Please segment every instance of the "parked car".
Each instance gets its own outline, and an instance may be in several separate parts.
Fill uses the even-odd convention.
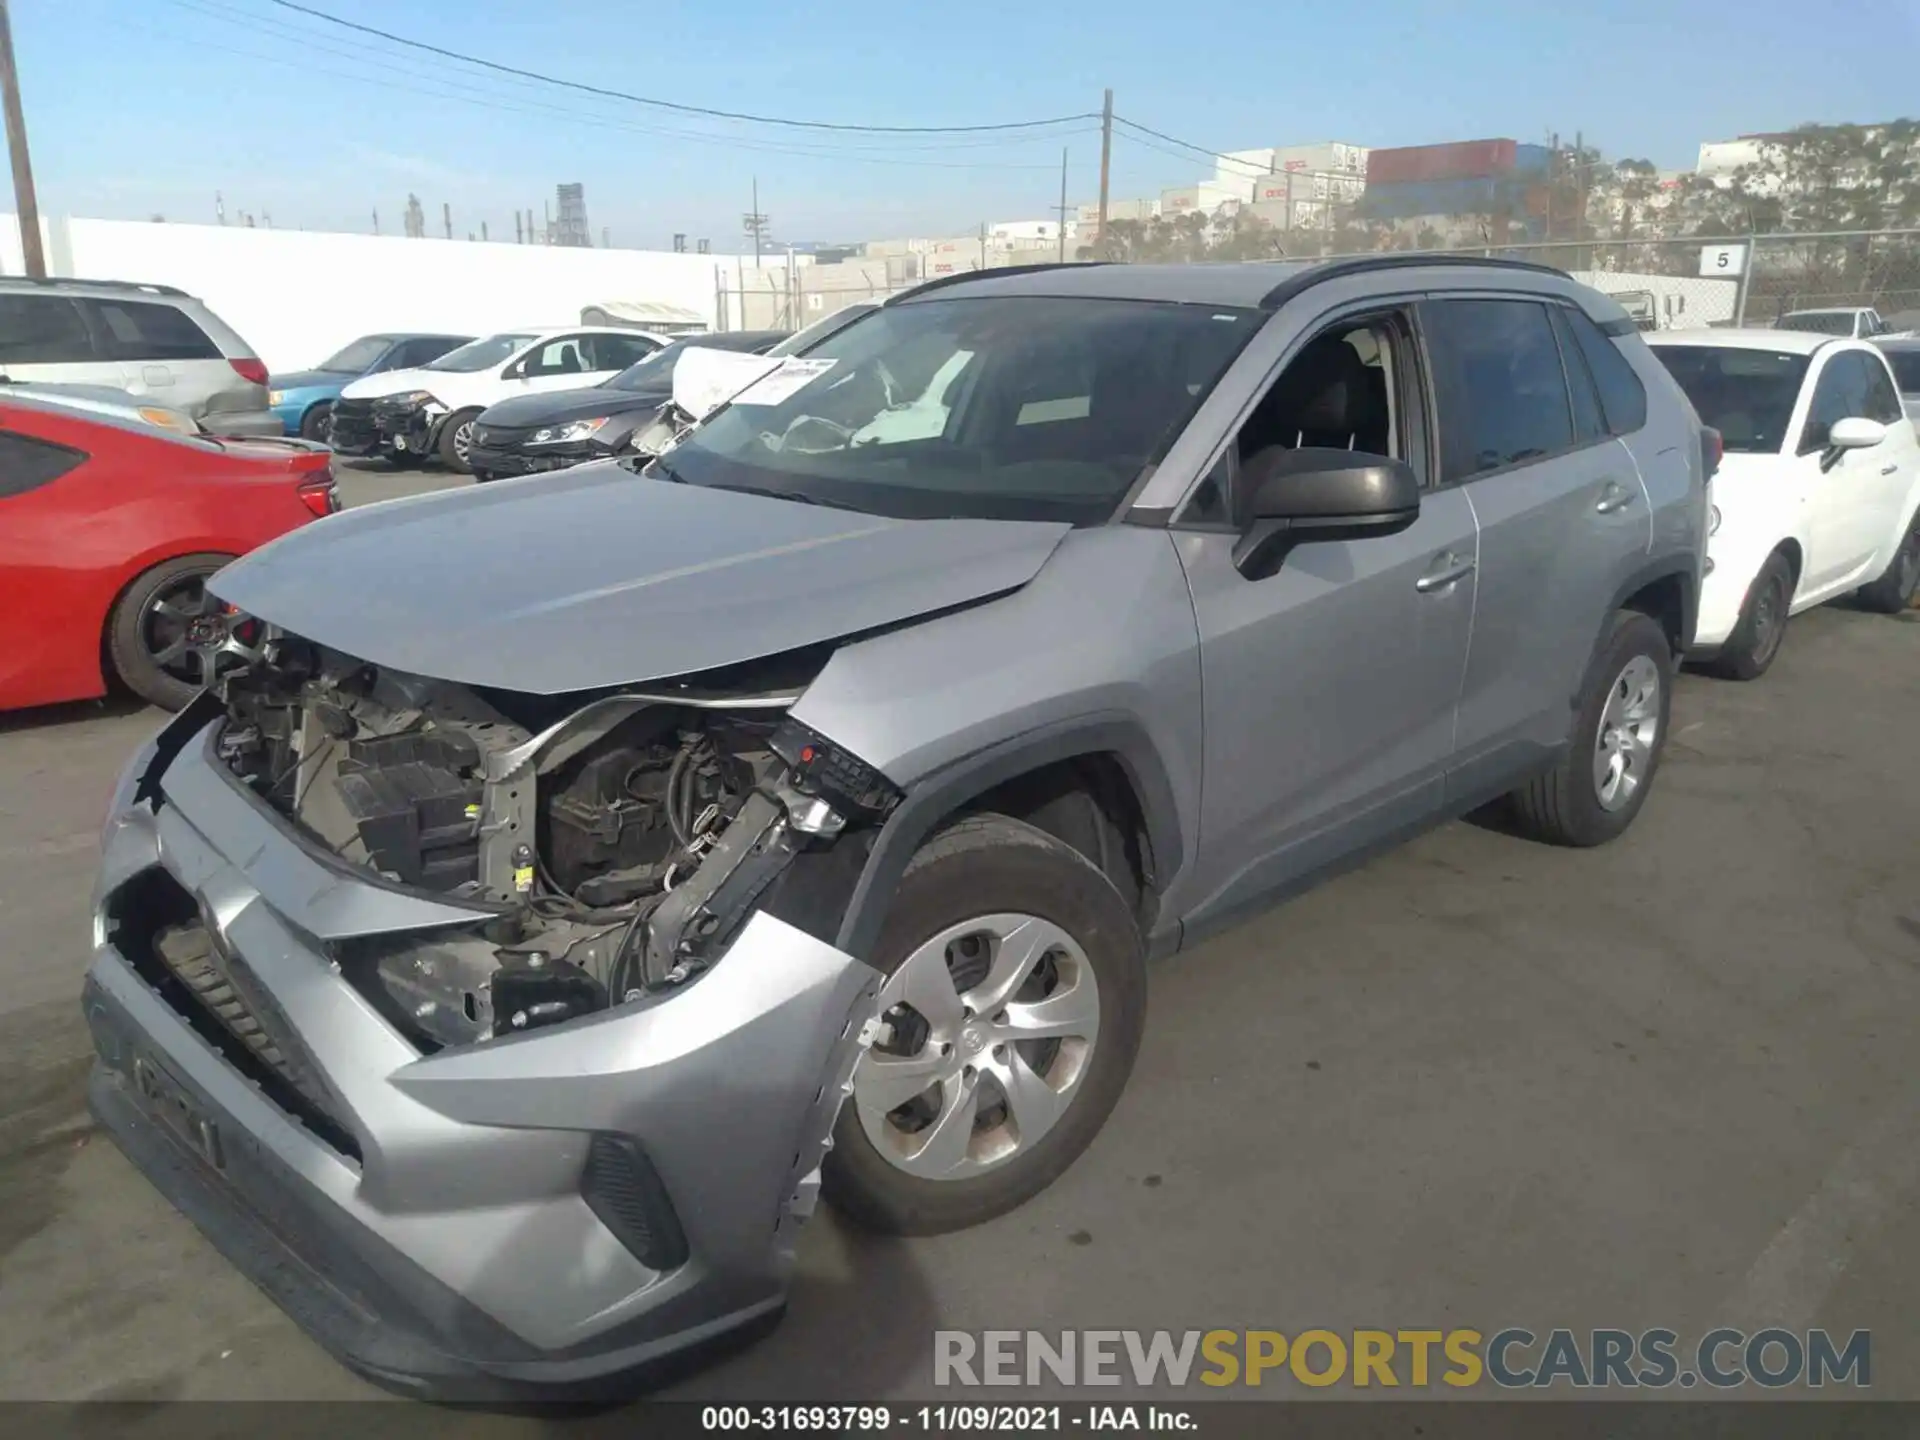
[[[205,589],[206,580],[229,559],[338,509],[325,448],[281,440],[227,440],[179,435],[145,422],[86,413],[70,405],[0,393],[0,615],[0,710],[100,696],[113,679],[154,704],[177,709],[197,692],[218,656],[243,653],[232,617]]]
[[[1837,337],[1867,339],[1892,332],[1892,328],[1886,324],[1873,307],[1835,307],[1809,309],[1786,312],[1776,321],[1775,329]]]
[[[588,460],[611,458],[625,450],[632,435],[672,398],[672,375],[681,355],[691,347],[763,354],[787,337],[788,331],[767,330],[709,334],[675,340],[598,386],[521,396],[492,405],[475,419],[467,466],[478,481],[565,468]]]
[[[1900,395],[1905,416],[1911,420],[1920,420],[1920,338],[1901,338],[1885,337],[1874,342],[1886,357]]]
[[[93,1112],[137,1165],[324,1345],[366,1374],[419,1396],[609,1391],[635,1366],[780,1313],[797,1234],[821,1186],[847,1215],[891,1231],[948,1231],[1007,1211],[1048,1186],[1093,1141],[1125,1085],[1143,1029],[1148,959],[1192,944],[1374,848],[1509,794],[1518,826],[1549,842],[1590,847],[1623,834],[1649,797],[1667,736],[1673,659],[1689,640],[1708,520],[1705,432],[1619,305],[1544,267],[1406,256],[1265,265],[1012,267],[939,279],[886,303],[740,392],[644,469],[584,465],[540,484],[461,489],[350,512],[222,571],[215,593],[269,629],[264,651],[132,758],[111,803],[85,1007],[98,1047]],[[852,437],[937,383],[949,423],[936,435],[855,445]]]
[[[470,343],[473,336],[437,334],[397,333],[364,336],[354,340],[312,369],[271,376],[269,401],[286,434],[321,441],[326,440],[331,410],[345,386],[356,379],[425,365],[460,346]]]
[[[334,449],[350,455],[378,455],[400,465],[418,465],[435,455],[452,470],[467,472],[472,423],[487,407],[517,396],[596,384],[611,378],[667,344],[666,338],[630,329],[573,327],[554,330],[531,329],[498,333],[463,345],[424,365],[363,378],[345,385],[330,415],[328,439]]]
[[[1885,357],[1874,345],[1812,333],[1755,330],[1663,332],[1650,340],[1654,353],[1684,388],[1702,420],[1719,432],[1725,453],[1713,483],[1712,569],[1702,592],[1693,656],[1732,678],[1751,679],[1765,673],[1779,653],[1791,615],[1851,592],[1872,610],[1891,612],[1907,608],[1920,582],[1920,444],[1903,408]]]
[[[184,412],[169,406],[146,402],[126,390],[100,385],[25,383],[0,381],[0,396],[9,394],[95,414],[152,425],[181,434],[198,435],[204,433],[199,424]]]
[[[78,384],[120,389],[188,414],[210,432],[225,435],[280,435],[280,422],[267,410],[267,369],[251,348],[201,301],[171,286],[118,282],[0,277],[0,377],[19,382]]]

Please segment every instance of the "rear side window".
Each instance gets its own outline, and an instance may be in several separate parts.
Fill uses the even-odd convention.
[[[1567,380],[1546,306],[1535,301],[1502,299],[1433,301],[1423,307],[1423,323],[1433,372],[1441,387],[1442,479],[1449,484],[1567,450],[1575,441]]]
[[[1571,332],[1597,388],[1609,432],[1618,436],[1632,434],[1645,426],[1647,418],[1647,396],[1641,380],[1616,343],[1601,332],[1596,324],[1580,310],[1568,308],[1564,312],[1565,327]]]
[[[74,302],[66,297],[50,295],[0,294],[0,364],[37,364],[92,363],[105,357],[96,354],[81,313]]]
[[[0,501],[40,488],[63,476],[89,458],[84,452],[48,442],[0,430]]]
[[[90,299],[77,302],[87,309],[111,359],[129,362],[211,360],[222,359],[221,350],[187,314],[173,307],[156,303]]]
[[[1565,368],[1572,404],[1576,443],[1584,444],[1606,438],[1609,433],[1597,390],[1588,366],[1574,336],[1569,318],[1573,312],[1565,307],[1555,306],[1551,313]]]

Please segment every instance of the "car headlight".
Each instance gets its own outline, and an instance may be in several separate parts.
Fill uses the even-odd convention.
[[[529,437],[526,443],[532,445],[569,443],[589,439],[607,425],[612,417],[603,416],[574,421],[538,430]]]
[[[285,402],[286,392],[282,390],[275,389],[269,391],[269,402],[270,406],[278,406]]]
[[[400,394],[383,397],[375,403],[385,406],[404,407],[437,405],[439,403],[431,392],[424,390],[415,390]]]
[[[1713,504],[1710,508],[1709,525],[1709,536],[1716,534],[1721,524],[1722,518],[1720,508]]]

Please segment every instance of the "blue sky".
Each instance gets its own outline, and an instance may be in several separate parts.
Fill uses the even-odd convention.
[[[1097,111],[1103,85],[1114,88],[1117,113],[1211,149],[1342,139],[1376,146],[1495,136],[1542,142],[1552,130],[1669,168],[1692,164],[1699,141],[1806,122],[1887,119],[1911,109],[1920,2],[1855,0],[1820,11],[1799,0],[1593,0],[1583,5],[1404,0],[1293,4],[1230,0],[951,0],[861,4],[657,0],[312,0],[314,7],[403,35],[587,83],[716,108],[856,124],[961,126]],[[507,79],[347,33],[261,0],[13,0],[15,37],[42,209],[58,213],[210,222],[217,190],[229,213],[269,213],[275,226],[367,230],[377,205],[383,231],[397,233],[408,191],[419,194],[437,234],[442,201],[452,204],[456,231],[512,236],[514,209],[542,206],[558,181],[583,181],[594,232],[609,226],[616,244],[663,245],[675,230],[735,249],[753,178],[780,239],[967,233],[983,221],[1044,216],[1058,201],[1060,149],[1067,147],[1071,203],[1094,197],[1099,141],[1089,121],[1018,139],[840,136],[700,120]],[[1121,138],[1114,149],[1114,194],[1147,194],[1201,177],[1210,166]]]

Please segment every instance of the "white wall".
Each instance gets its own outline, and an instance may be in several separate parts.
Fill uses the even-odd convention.
[[[577,324],[582,306],[613,300],[650,300],[683,306],[715,322],[717,267],[724,266],[732,285],[733,258],[643,251],[583,249],[160,223],[64,218],[44,222],[49,270],[56,275],[171,284],[201,298],[276,371],[307,367],[358,335],[387,330],[439,330],[477,334],[518,326]],[[0,215],[0,274],[23,274],[17,221]]]

